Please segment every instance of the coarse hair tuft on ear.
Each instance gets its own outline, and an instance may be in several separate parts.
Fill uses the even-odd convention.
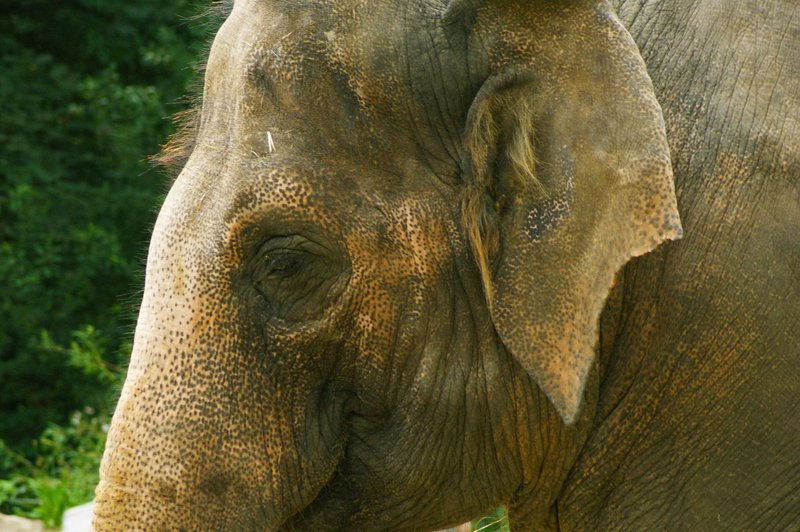
[[[479,91],[468,114],[465,136],[466,161],[465,166],[465,183],[461,203],[462,222],[480,274],[487,303],[491,308],[493,300],[492,265],[501,245],[498,216],[506,200],[505,189],[509,183],[515,188],[535,189],[544,194],[544,188],[537,177],[537,159],[535,151],[535,130],[533,112],[528,99],[514,93],[524,89],[524,85],[517,85],[513,76],[506,75],[498,78],[490,78]],[[500,185],[497,178],[502,173],[504,185]]]

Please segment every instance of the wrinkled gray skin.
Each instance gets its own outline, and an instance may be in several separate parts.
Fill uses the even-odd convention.
[[[158,217],[148,259],[147,280],[129,373],[109,434],[97,495],[97,530],[428,530],[459,523],[505,503],[514,529],[679,530],[800,529],[800,13],[793,1],[751,2],[696,1],[619,2],[613,7],[594,1],[315,2],[237,0],[210,53],[198,130],[169,149],[190,154]]]
[[[559,517],[564,528],[796,530],[800,527],[800,291],[800,6],[796,1],[730,2],[716,0],[611,1],[640,48],[664,112],[685,238],[631,263],[623,272],[605,310],[601,330],[599,406],[595,426],[562,492]]]

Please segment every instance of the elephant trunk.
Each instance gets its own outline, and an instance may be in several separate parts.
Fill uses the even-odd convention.
[[[229,373],[217,378],[204,377],[200,371],[190,377],[164,363],[163,350],[151,346],[146,353],[135,349],[132,366],[110,428],[101,470],[101,481],[96,490],[95,530],[165,529],[204,530],[276,530],[293,515],[309,505],[332,475],[341,457],[343,446],[339,439],[309,438],[308,427],[319,425],[309,421],[320,414],[311,406],[298,409],[299,400],[292,392],[275,389],[271,394],[273,400],[254,400],[255,389],[263,389],[264,380],[249,385],[246,378],[234,383]],[[285,405],[294,401],[294,409]]]
[[[169,198],[156,226],[148,260],[146,285],[128,375],[111,424],[101,468],[101,481],[96,491],[95,530],[170,529],[199,530],[275,530],[310,503],[334,473],[344,448],[338,425],[323,436],[311,433],[322,402],[308,393],[312,386],[306,374],[286,378],[269,359],[270,338],[248,333],[239,314],[244,306],[241,301],[230,301],[229,272],[213,271],[204,265],[219,263],[218,251],[192,244],[191,236],[177,232],[185,225],[170,219]]]
[[[266,411],[262,414],[269,421],[265,427],[237,427],[237,406],[245,407],[233,397],[183,386],[161,395],[157,391],[168,388],[169,379],[163,376],[154,380],[137,378],[129,379],[113,420],[101,468],[101,480],[96,492],[96,514],[94,526],[98,530],[116,530],[178,528],[188,530],[226,529],[247,530],[276,530],[287,519],[307,505],[319,488],[301,480],[291,484],[288,479],[302,479],[298,473],[312,466],[313,460],[297,447],[286,416]],[[191,403],[173,399],[183,396],[193,397]]]

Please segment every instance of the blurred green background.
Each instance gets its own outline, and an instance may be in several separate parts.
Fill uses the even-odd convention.
[[[197,67],[211,34],[221,22],[208,1],[112,0],[32,0],[4,4],[0,12],[0,292],[0,512],[43,518],[51,527],[58,524],[63,508],[90,500],[108,423],[127,361],[141,288],[148,235],[167,185],[167,177],[146,158],[156,153],[174,128],[169,117],[184,109],[199,80]]]

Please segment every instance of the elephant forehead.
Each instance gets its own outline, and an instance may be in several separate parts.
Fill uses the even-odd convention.
[[[400,70],[400,55],[392,44],[396,32],[392,24],[384,25],[379,35],[367,28],[377,6],[349,11],[346,17],[340,12],[351,8],[324,3],[269,6],[252,2],[239,2],[215,38],[207,66],[207,79],[215,89],[229,87],[233,77],[265,92],[278,106],[296,104],[301,98],[306,103],[323,100],[328,101],[337,93],[327,94],[322,91],[309,91],[309,83],[313,83],[320,89],[348,89],[368,107],[389,103],[400,87],[388,88],[373,77],[379,73]],[[320,80],[338,76],[343,86],[324,86]]]
[[[256,217],[270,209],[282,209],[303,212],[310,216],[319,216],[323,214],[320,206],[324,192],[323,186],[324,181],[312,178],[299,172],[293,172],[275,168],[262,172],[258,176],[239,180],[233,185],[236,189],[233,193],[231,205],[226,207],[226,221],[231,224],[244,219]]]
[[[246,130],[259,130],[257,152],[323,148],[327,153],[354,152],[376,164],[401,166],[410,153],[428,158],[443,151],[455,153],[452,141],[460,135],[464,117],[476,80],[470,80],[464,59],[448,45],[432,5],[406,6],[390,3],[343,2],[286,3],[279,6],[240,1],[216,37],[207,66],[202,121],[206,130],[236,130],[249,120]],[[268,146],[267,131],[271,131],[275,146]],[[378,23],[382,31],[374,31]]]

